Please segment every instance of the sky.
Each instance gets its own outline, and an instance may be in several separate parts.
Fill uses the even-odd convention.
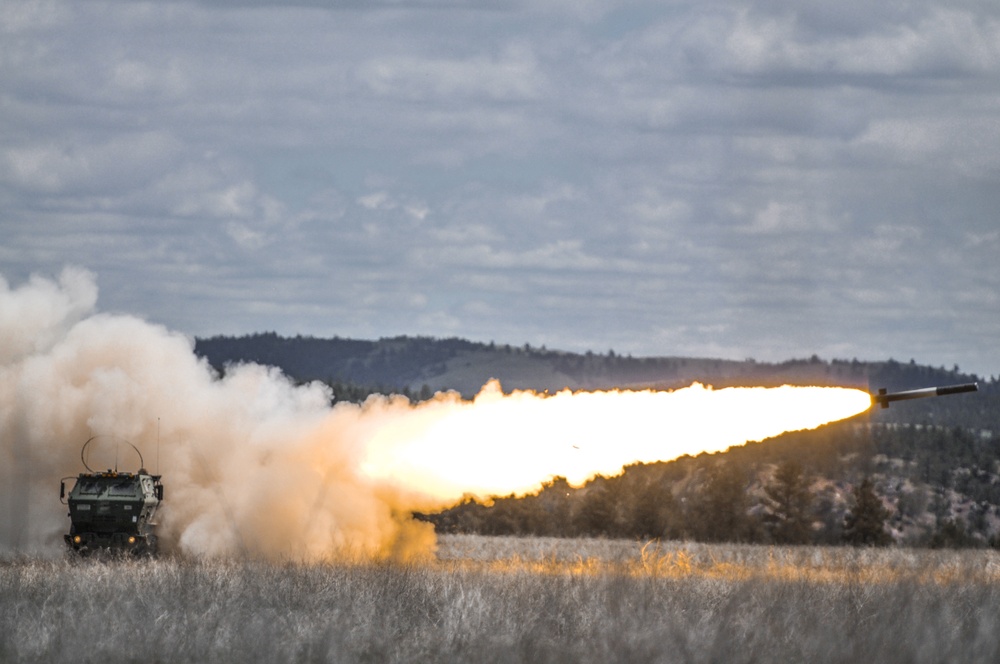
[[[675,355],[773,361],[805,357],[909,361],[1000,376],[1000,5],[990,0],[888,2],[539,0],[197,1],[0,0],[0,272],[7,288],[81,269],[93,275],[100,311],[132,314],[190,336],[262,332],[375,339],[404,333],[647,356]]]

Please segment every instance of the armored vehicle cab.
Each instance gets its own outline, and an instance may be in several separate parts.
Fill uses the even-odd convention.
[[[73,478],[64,478],[61,484],[60,497],[69,506],[70,532],[64,538],[70,550],[83,555],[102,550],[140,555],[157,553],[157,544],[155,515],[163,499],[163,489],[159,475],[151,475],[143,467],[134,473],[113,471],[80,473],[67,497],[66,481]]]

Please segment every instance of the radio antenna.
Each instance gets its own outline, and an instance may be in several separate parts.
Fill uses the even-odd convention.
[[[160,439],[160,416],[157,419],[157,446],[156,451],[157,449],[156,464],[156,473],[159,474],[159,461]]]

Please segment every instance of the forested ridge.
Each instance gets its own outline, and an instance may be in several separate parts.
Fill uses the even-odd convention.
[[[904,402],[813,431],[790,433],[767,441],[734,447],[722,454],[686,457],[670,462],[629,466],[619,477],[598,477],[581,487],[570,487],[563,478],[552,478],[536,495],[470,499],[441,513],[424,515],[440,532],[564,536],[597,535],[632,538],[680,538],[704,541],[883,544],[930,546],[1000,546],[1000,382],[951,369],[908,362],[808,358],[776,363],[675,357],[635,358],[613,352],[576,354],[531,347],[423,337],[399,337],[376,340],[288,338],[268,333],[197,340],[196,351],[222,373],[229,364],[251,361],[279,367],[297,381],[320,380],[331,385],[335,400],[362,400],[372,393],[402,393],[414,400],[428,398],[437,390],[454,389],[469,397],[490,378],[505,375],[504,389],[552,389],[673,388],[699,381],[716,386],[802,384],[835,385],[896,390],[978,381],[979,393]]]

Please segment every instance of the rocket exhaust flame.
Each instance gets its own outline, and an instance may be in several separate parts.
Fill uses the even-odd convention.
[[[733,445],[762,440],[787,431],[809,429],[865,411],[870,405],[870,396],[859,390],[820,387],[732,388],[717,390],[697,384],[675,391],[562,392],[549,396],[523,391],[504,396],[496,382],[486,385],[472,403],[436,400],[413,407],[375,432],[366,443],[362,471],[373,478],[401,483],[441,502],[455,501],[464,494],[487,495],[523,494],[539,489],[543,481],[559,474],[578,486],[598,474],[617,475],[627,464],[670,460],[686,454],[721,451]]]
[[[276,370],[254,365],[234,366],[221,378],[193,354],[189,339],[135,318],[91,313],[97,298],[92,274],[66,269],[57,284],[37,278],[14,291],[0,278],[0,335],[8,341],[0,350],[0,508],[0,551],[57,552],[68,521],[56,495],[60,478],[79,469],[80,443],[93,435],[111,433],[151,452],[160,439],[159,469],[170,496],[162,511],[161,543],[191,555],[261,555],[276,558],[320,559],[346,554],[405,557],[430,553],[434,539],[430,525],[409,519],[409,511],[445,507],[469,493],[482,497],[530,492],[557,474],[578,484],[597,474],[618,474],[624,465],[708,452],[852,416],[870,408],[871,396],[861,390],[809,387],[711,389],[697,384],[673,392],[627,391],[541,395],[526,391],[503,395],[497,383],[489,383],[471,403],[446,393],[415,406],[402,397],[372,397],[364,405],[340,404],[330,408],[328,388],[319,384],[296,386]]]

